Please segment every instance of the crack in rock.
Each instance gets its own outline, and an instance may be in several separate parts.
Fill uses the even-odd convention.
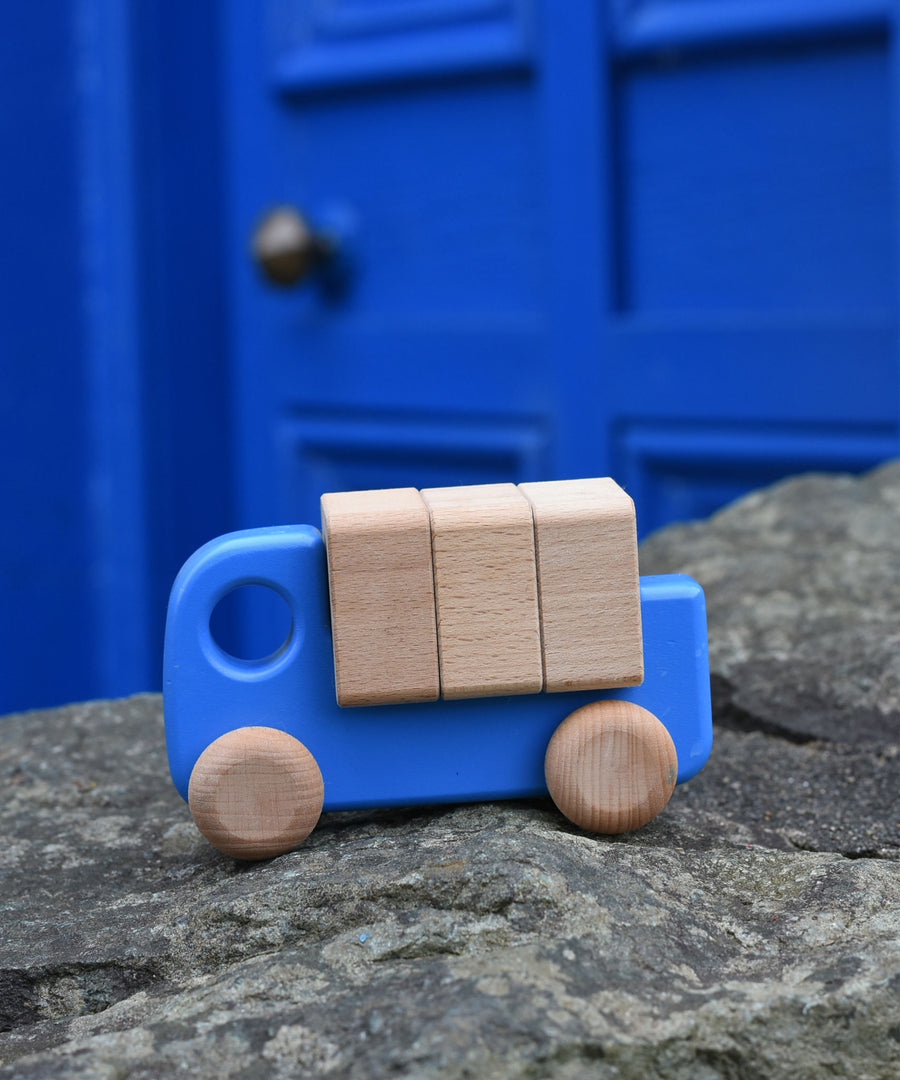
[[[65,965],[59,968],[27,971],[0,970],[0,1031],[9,1031],[45,1020],[55,1020],[100,1013],[117,1003],[153,986],[158,977],[154,971],[141,967],[132,967],[118,963],[93,965],[85,963]]]

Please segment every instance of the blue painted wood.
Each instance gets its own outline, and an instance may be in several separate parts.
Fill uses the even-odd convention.
[[[224,268],[223,102],[221,92],[221,7],[217,0],[194,0],[190,5],[166,0],[152,5],[131,5],[135,127],[136,214],[139,240],[141,396],[148,468],[140,493],[145,502],[147,604],[146,659],[150,675],[143,685],[159,688],[161,677],[161,630],[172,580],[187,556],[210,537],[231,527],[232,448],[230,422],[232,407],[228,362],[228,312]]]
[[[271,18],[278,40],[273,80],[278,88],[292,94],[310,94],[389,83],[526,71],[532,62],[530,4],[521,0],[425,0],[414,5],[384,0],[377,5],[333,4],[326,7],[288,2],[274,5]]]
[[[318,531],[308,525],[236,532],[208,543],[187,562],[173,588],[166,634],[164,697],[167,748],[173,781],[184,799],[196,759],[213,740],[234,729],[255,725],[277,728],[297,737],[314,755],[323,774],[326,810],[547,795],[542,764],[551,733],[568,714],[587,702],[612,697],[632,701],[650,710],[666,726],[676,747],[679,783],[695,775],[709,757],[712,735],[705,610],[702,589],[691,579],[678,574],[640,579],[645,677],[642,686],[619,689],[347,708],[336,703],[324,545]],[[234,588],[253,582],[278,592],[292,612],[293,630],[278,653],[261,660],[238,660],[222,651],[210,634],[210,617],[220,599]]]
[[[895,14],[892,0],[748,0],[724,3],[716,0],[613,0],[614,17],[612,42],[618,56],[635,58],[661,52],[720,49],[729,46],[745,47],[749,44],[775,44],[798,39],[807,42],[811,37],[843,40],[862,34],[886,32]]]
[[[620,136],[617,152],[622,197],[618,304],[621,311],[846,312],[851,319],[858,312],[889,310],[897,277],[891,129],[890,59],[884,35],[873,41],[826,49],[812,47],[779,56],[766,50],[736,57],[725,54],[693,62],[630,68],[620,76],[616,101]]]
[[[24,9],[11,16],[0,52],[0,85],[15,104],[0,117],[10,167],[0,177],[4,224],[0,399],[4,461],[1,498],[10,525],[0,537],[0,710],[157,686],[166,591],[179,565],[207,537],[236,526],[309,519],[314,490],[441,478],[442,483],[611,473],[630,483],[644,528],[705,510],[759,481],[802,466],[860,469],[898,450],[898,61],[895,5],[887,0],[670,0],[601,4],[593,0],[356,0],[129,5],[123,0],[66,0],[52,22]],[[292,202],[345,238],[345,287],[276,291],[261,280],[246,253],[254,222],[269,204]]]
[[[547,473],[550,442],[549,432],[539,420],[511,420],[501,414],[480,419],[442,415],[433,418],[421,413],[388,415],[375,413],[368,422],[361,416],[338,411],[291,418],[282,422],[277,431],[280,490],[288,492],[291,505],[309,510],[307,517],[318,516],[321,491],[336,490],[335,482],[350,490],[364,490],[379,486],[398,487],[421,485],[430,487],[453,486],[456,477],[464,473],[472,483],[519,482]]]
[[[220,179],[216,32],[217,4],[207,0],[183,8],[171,0],[140,7],[118,0],[66,0],[49,19],[42,8],[23,6],[6,20],[0,51],[0,87],[7,105],[0,119],[7,168],[0,170],[0,191],[5,241],[0,250],[0,350],[4,358],[0,382],[0,494],[5,516],[0,538],[0,712],[159,688],[166,598],[179,564],[210,534],[228,527],[223,495],[227,491],[224,358],[222,337]]]
[[[3,148],[0,188],[4,239],[0,249],[0,501],[3,516],[0,531],[0,712],[42,703],[35,684],[43,678],[60,697],[79,697],[83,671],[91,667],[96,640],[90,605],[91,522],[85,487],[91,463],[90,431],[83,414],[86,345],[82,323],[79,146],[73,98],[77,84],[78,46],[72,5],[63,7],[52,20],[36,5],[17,5],[7,10],[0,42],[0,94],[6,104],[0,112],[0,138]],[[75,613],[80,615],[75,634],[72,629]]]
[[[821,30],[838,26],[837,6],[782,5],[704,5],[661,2],[621,6],[612,26],[590,5],[569,7],[569,17],[543,36],[545,84],[560,106],[547,112],[552,158],[551,201],[558,211],[553,232],[557,294],[552,343],[555,358],[576,348],[594,357],[594,367],[578,385],[584,394],[579,449],[629,485],[645,532],[673,518],[699,517],[756,485],[801,468],[863,469],[898,451],[896,180],[891,137],[896,64],[886,36],[893,9],[883,4],[869,14],[843,6],[848,36],[823,48]],[[581,100],[580,86],[595,79],[589,99],[601,106],[556,124],[563,101]],[[622,20],[660,32],[622,51]],[[786,51],[772,43],[787,27],[789,8],[804,34]],[[581,293],[572,268],[574,251],[589,262],[590,294]],[[681,48],[689,40],[734,51]]]
[[[801,429],[810,424],[833,425],[837,432],[896,429],[900,374],[895,358],[897,329],[893,319],[874,316],[755,318],[748,314],[721,317],[660,316],[626,319],[611,317],[607,329],[608,358],[604,366],[605,384],[612,402],[609,414],[623,424],[628,416],[678,419],[685,423],[744,422],[764,434],[773,424]],[[636,385],[634,372],[640,372],[640,385]]]
[[[612,474],[612,411],[618,402],[607,390],[606,355],[600,353],[606,314],[614,305],[616,281],[613,118],[606,60],[602,50],[609,32],[607,6],[584,0],[572,0],[562,18],[556,5],[546,2],[541,6],[540,38],[542,79],[539,118],[547,171],[547,190],[550,335],[544,369],[561,374],[552,384],[558,401],[554,470],[559,477]]]
[[[255,8],[238,3],[230,7],[227,87],[233,121],[229,253],[234,325],[238,525],[302,520],[315,515],[319,490],[424,482],[423,475],[449,484],[509,478],[510,471],[541,477],[549,476],[555,403],[548,391],[545,366],[546,286],[542,151],[533,115],[536,104],[533,80],[501,59],[481,72],[450,72],[437,53],[454,50],[458,35],[504,25],[522,41],[531,3],[478,5],[460,9],[430,4],[373,6],[373,20],[391,12],[388,30],[347,38],[345,31],[298,47],[273,16],[268,34]],[[280,291],[265,282],[246,255],[249,235],[264,208],[280,201],[298,205],[316,222],[333,223],[346,242],[347,286],[338,294],[313,286]],[[271,74],[286,51],[305,64],[321,46],[347,57],[348,39],[372,59],[364,85],[348,75],[338,95],[272,95]],[[399,35],[410,41],[426,35],[434,48],[417,54],[431,66],[414,83],[392,49]],[[316,16],[316,6],[304,2],[291,8],[299,22]],[[428,19],[439,8],[447,18]]]
[[[234,306],[239,524],[308,518],[318,489],[419,482],[417,468],[448,483],[516,478],[522,452],[498,454],[485,431],[529,432],[541,476],[614,474],[630,483],[645,530],[677,516],[697,516],[754,485],[799,467],[863,468],[900,449],[898,429],[896,170],[893,157],[894,8],[883,0],[727,4],[681,0],[606,5],[593,2],[360,4],[315,5],[301,0],[271,7],[267,21],[237,2],[229,11],[229,114],[233,116],[231,275]],[[342,295],[313,288],[284,293],[265,285],[244,256],[248,234],[265,205],[291,201],[344,233],[350,275]],[[513,35],[528,61],[454,67],[459,34]]]
[[[140,310],[138,207],[139,194],[135,171],[134,61],[127,44],[133,31],[128,5],[115,0],[80,5],[79,64],[94,76],[84,80],[80,109],[81,123],[80,168],[84,262],[82,282],[86,337],[84,388],[90,456],[83,494],[90,506],[90,564],[80,568],[92,587],[91,614],[95,633],[91,676],[81,683],[115,697],[153,684],[151,629],[148,614],[147,462]]]
[[[82,104],[86,313],[89,327],[88,377],[94,462],[92,476],[92,564],[87,569],[97,630],[92,672],[83,678],[80,697],[111,696],[160,687],[165,604],[172,578],[186,555],[214,531],[228,526],[229,444],[221,259],[221,177],[216,5],[208,0],[184,8],[172,1],[141,8],[116,0],[84,0],[82,18],[83,65],[92,72]]]
[[[636,502],[649,510],[639,522],[639,534],[642,538],[670,521],[704,517],[748,492],[783,478],[786,473],[860,471],[896,453],[896,436],[889,425],[880,435],[876,427],[870,434],[859,435],[854,428],[817,430],[793,426],[769,426],[764,432],[748,427],[689,424],[680,428],[675,421],[630,425],[617,454],[619,467],[617,474]]]

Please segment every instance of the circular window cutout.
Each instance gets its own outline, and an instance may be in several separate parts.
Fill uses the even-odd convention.
[[[210,632],[217,646],[234,659],[255,662],[271,659],[287,646],[294,628],[290,607],[280,594],[268,586],[256,584],[237,586],[222,597],[212,612],[210,619]]]

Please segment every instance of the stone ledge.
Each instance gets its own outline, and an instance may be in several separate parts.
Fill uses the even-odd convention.
[[[647,541],[642,571],[687,570],[707,585],[718,731],[712,760],[654,822],[630,836],[608,839],[580,833],[542,801],[328,815],[300,850],[265,864],[240,865],[217,854],[196,833],[166,771],[160,699],[152,694],[3,718],[0,877],[0,1077],[161,1076],[611,1078],[675,1080],[757,1076],[802,1080],[830,1074],[893,1078],[900,1034],[900,659],[892,651],[900,602],[900,465],[861,478],[803,477],[749,497],[702,524],[669,529]]]

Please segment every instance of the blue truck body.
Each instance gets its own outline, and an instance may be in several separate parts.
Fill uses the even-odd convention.
[[[241,531],[212,540],[188,560],[175,582],[170,601],[165,644],[164,698],[169,765],[177,789],[186,800],[191,773],[201,753],[221,734],[256,724],[282,730],[300,740],[315,757],[324,778],[324,810],[545,796],[544,755],[553,732],[569,713],[592,700],[620,697],[650,710],[670,732],[677,752],[679,784],[695,775],[709,757],[712,734],[705,604],[701,586],[683,574],[640,578],[645,676],[641,686],[610,690],[551,693],[345,708],[336,703],[324,541],[317,528],[301,525]],[[229,656],[216,642],[209,625],[212,612],[225,594],[244,585],[264,585],[282,596],[291,611],[292,626],[283,646],[266,659],[250,661]]]

